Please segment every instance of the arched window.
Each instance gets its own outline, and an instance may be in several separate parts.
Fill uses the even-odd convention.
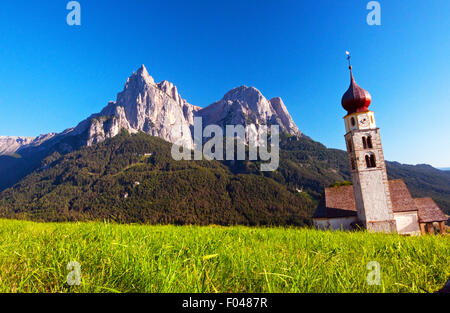
[[[367,168],[370,168],[377,167],[377,162],[375,158],[375,155],[372,153],[368,154],[366,154],[366,164]]]
[[[353,116],[351,119],[351,125],[354,126],[355,126],[356,122],[355,118]]]
[[[376,163],[375,155],[373,153],[370,157],[371,168],[372,166],[373,168],[377,166]]]
[[[367,139],[367,145],[369,149],[372,149],[373,147],[372,140],[371,136],[368,136]]]
[[[368,155],[366,155],[365,158],[367,168],[370,168],[371,166],[370,156]]]
[[[352,157],[351,160],[351,164],[352,170],[355,170],[356,168],[355,161]]]
[[[352,145],[350,140],[348,140],[347,143],[348,151],[351,152],[352,152]]]
[[[366,137],[362,137],[363,147],[363,149],[367,149],[367,142]]]
[[[376,159],[374,154],[367,154],[365,157],[366,164],[367,168],[375,168],[376,166]]]

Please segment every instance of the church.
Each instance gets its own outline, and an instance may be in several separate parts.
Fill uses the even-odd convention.
[[[351,172],[352,185],[325,188],[325,196],[319,205],[313,217],[315,227],[319,229],[350,230],[358,226],[363,227],[370,231],[375,232],[397,233],[406,235],[433,234],[437,231],[443,234],[445,230],[446,216],[431,198],[413,198],[403,180],[388,180],[379,129],[376,125],[374,112],[369,110],[371,102],[371,94],[356,84],[350,64],[350,86],[342,98],[342,106],[348,112],[344,119],[346,132],[345,137]]]

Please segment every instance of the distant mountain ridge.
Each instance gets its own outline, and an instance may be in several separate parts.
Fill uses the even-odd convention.
[[[23,146],[30,144],[34,139],[33,137],[16,137],[0,136],[0,155],[9,155],[14,153]]]
[[[258,127],[262,124],[280,125],[281,130],[295,136],[302,136],[280,98],[276,98],[269,101],[255,88],[242,86],[234,89],[227,93],[223,99],[205,108],[192,105],[182,98],[174,84],[168,81],[156,82],[143,65],[127,79],[122,92],[117,95],[116,101],[111,101],[99,113],[93,114],[73,128],[69,128],[62,132],[43,135],[34,138],[0,137],[0,191],[13,185],[28,174],[41,166],[41,160],[54,153],[65,154],[85,146],[91,146],[118,135],[123,128],[131,134],[142,132],[159,137],[172,143],[182,140],[184,147],[193,148],[193,139],[191,129],[194,122],[194,117],[204,117],[203,127],[212,124],[225,125],[223,117],[230,113],[234,116],[228,123],[237,123],[242,121],[246,125],[250,119]],[[175,125],[186,126],[187,132],[172,132]]]
[[[48,134],[36,138],[0,137],[0,155],[8,155],[28,149],[33,149],[47,141],[53,139],[48,145],[56,145],[62,141],[66,141],[65,149],[73,150],[83,145],[90,146],[116,136],[123,128],[132,134],[141,131],[173,143],[181,139],[188,148],[193,148],[193,134],[178,134],[172,131],[174,125],[186,126],[188,130],[194,123],[194,116],[203,117],[203,127],[212,124],[223,126],[227,124],[235,125],[239,124],[246,126],[250,121],[257,126],[270,124],[280,126],[281,130],[295,136],[301,136],[301,133],[286,108],[281,98],[275,98],[269,101],[256,88],[243,86],[231,90],[221,100],[203,108],[191,104],[182,98],[174,84],[167,81],[156,83],[143,64],[139,69],[127,79],[123,91],[118,94],[116,101],[109,102],[107,106],[99,113],[93,114],[73,128],[70,128],[59,134]],[[71,147],[67,142],[67,137],[74,137],[77,144]]]
[[[37,146],[49,139],[55,135],[55,133],[51,133],[47,134],[34,137],[28,137],[6,136],[0,136],[0,155],[9,155],[13,154],[19,150],[24,147],[31,146]]]

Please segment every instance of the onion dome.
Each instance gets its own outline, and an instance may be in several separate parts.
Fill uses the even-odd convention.
[[[366,112],[371,103],[371,96],[369,92],[358,86],[354,79],[352,72],[352,66],[349,67],[350,71],[351,81],[350,85],[348,89],[343,96],[341,102],[344,109],[347,110],[348,114],[359,112]]]

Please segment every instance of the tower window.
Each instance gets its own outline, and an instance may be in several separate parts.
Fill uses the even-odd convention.
[[[352,145],[350,140],[348,140],[347,143],[347,147],[349,152],[352,152]]]
[[[371,165],[371,167],[375,167],[377,166],[376,163],[375,155],[372,154],[370,157]]]
[[[366,155],[365,158],[367,168],[368,168],[372,167],[370,166],[371,164],[370,163],[370,159],[369,155]]]
[[[355,161],[352,157],[351,160],[351,164],[352,170],[355,170],[356,168]]]
[[[356,122],[354,117],[352,117],[351,120],[351,125],[354,126],[355,126]]]
[[[367,149],[367,142],[366,137],[362,137],[363,147],[363,149]]]
[[[376,159],[374,154],[367,154],[365,157],[366,164],[367,168],[375,168],[376,166]]]
[[[367,145],[369,149],[372,149],[373,147],[372,140],[371,136],[368,136],[367,139]]]

